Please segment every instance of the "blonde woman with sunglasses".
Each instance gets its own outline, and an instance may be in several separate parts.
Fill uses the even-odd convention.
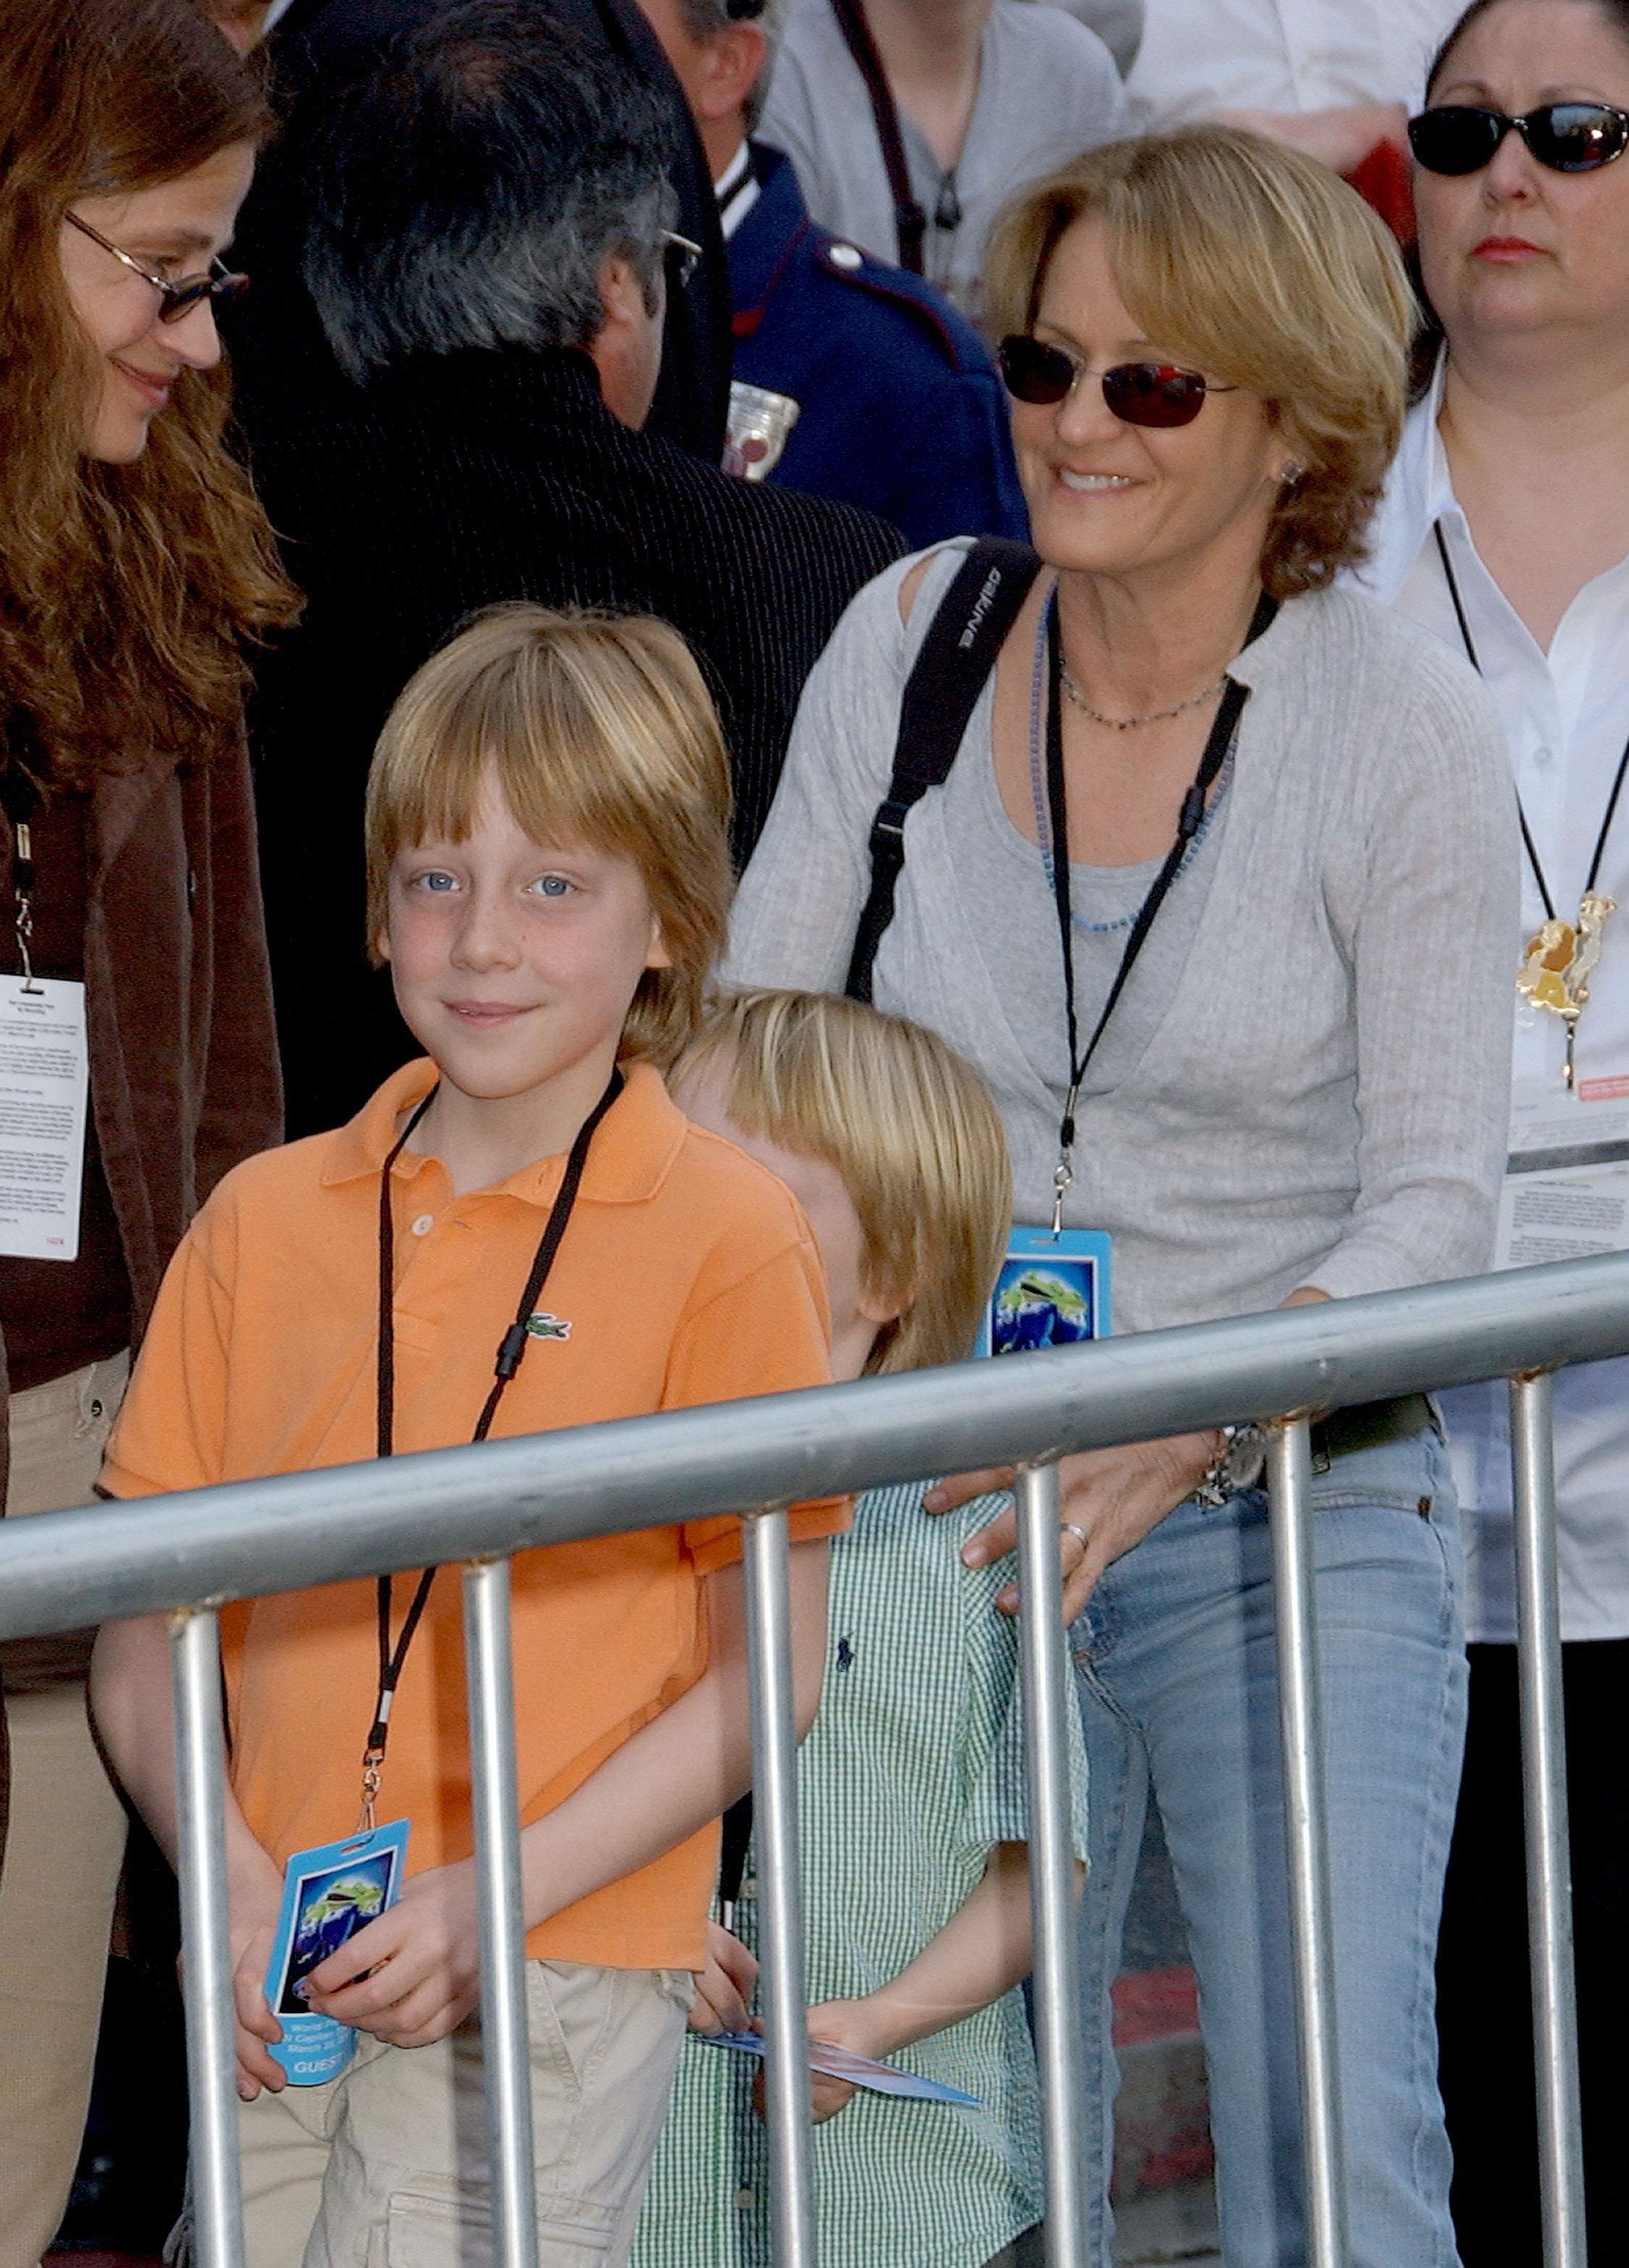
[[[1006,1118],[1019,1221],[1110,1232],[1117,1330],[1137,1330],[1475,1273],[1491,1253],[1508,1033],[1497,946],[1514,915],[1515,829],[1491,703],[1465,664],[1332,578],[1355,557],[1401,423],[1411,302],[1396,251],[1358,197],[1313,161],[1239,131],[1201,128],[1096,151],[1022,195],[998,230],[988,275],[1038,562],[1007,562],[973,595],[962,637],[975,644],[1006,577],[1031,578],[948,773],[903,819],[904,868],[871,964],[877,1004],[934,1027],[982,1071]],[[1262,1445],[1248,1428],[1065,1459],[1060,1545],[1090,1771],[1092,1862],[1081,1919],[1091,2106],[1086,2154],[1105,2264],[1114,2080],[1108,1999],[1148,1801],[1161,1808],[1200,1976],[1224,2249],[1231,2268],[1288,2268],[1305,2258]],[[1457,1521],[1434,1413],[1412,1397],[1330,1415],[1319,1425],[1317,1538],[1332,1795],[1332,1876],[1354,2268],[1449,2262],[1448,2153],[1428,2049],[1432,1958],[1464,1708]],[[842,986],[866,895],[871,818],[888,790],[905,681],[962,558],[952,548],[893,570],[858,598],[808,683],[779,798],[737,901],[730,974],[746,983]],[[965,1547],[980,1564],[1012,1546],[1010,1518]],[[933,1491],[940,1511],[996,1480],[984,1473]]]

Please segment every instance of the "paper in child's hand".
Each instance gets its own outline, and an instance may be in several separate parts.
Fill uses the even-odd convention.
[[[979,2107],[979,2098],[922,2076],[859,2055],[833,2044],[811,2040],[809,2043],[810,2069],[883,2095]],[[705,2033],[693,2036],[703,2044],[762,2057],[765,2043],[758,2033]]]

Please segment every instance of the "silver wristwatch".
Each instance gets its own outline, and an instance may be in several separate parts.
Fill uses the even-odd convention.
[[[1192,1492],[1193,1500],[1203,1509],[1219,1509],[1230,1497],[1258,1485],[1266,1462],[1267,1430],[1258,1424],[1250,1423],[1221,1426],[1222,1447]]]

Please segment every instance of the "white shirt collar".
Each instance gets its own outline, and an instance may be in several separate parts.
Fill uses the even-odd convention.
[[[723,235],[728,241],[758,200],[759,186],[751,169],[751,142],[744,138],[736,154],[714,184]]]
[[[1463,518],[1453,494],[1450,474],[1438,430],[1446,357],[1440,353],[1427,393],[1407,414],[1398,450],[1389,473],[1369,532],[1369,558],[1357,572],[1358,584],[1382,604],[1391,606],[1411,573],[1436,519]]]

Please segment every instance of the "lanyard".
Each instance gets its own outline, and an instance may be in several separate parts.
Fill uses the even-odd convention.
[[[507,1385],[519,1369],[529,1334],[528,1326],[571,1217],[595,1130],[623,1088],[622,1073],[614,1068],[605,1090],[575,1138],[513,1322],[501,1340],[495,1359],[495,1381],[473,1429],[472,1443],[486,1440]],[[390,1638],[393,1580],[388,1574],[378,1579],[378,1685],[373,1721],[368,1735],[363,1764],[363,1804],[358,1832],[372,1831],[393,1697],[437,1568],[422,1569],[394,1649]],[[390,1182],[393,1166],[439,1090],[437,1086],[418,1107],[381,1168],[379,1199],[379,1271],[377,1374],[377,1454],[382,1459],[393,1455],[394,1350],[393,1341],[394,1239]]]
[[[1104,1007],[1082,1053],[1078,1045],[1067,809],[1061,725],[1061,649],[1055,589],[1046,609],[1046,626],[1049,691],[1046,718],[1046,778],[1052,850],[1051,873],[1063,965],[1070,1076],[1059,1136],[1060,1153],[1054,1174],[1053,1236],[1061,1233],[1063,1203],[1072,1182],[1076,1106],[1082,1080],[1167,894],[1181,871],[1204,820],[1207,798],[1228,756],[1250,688],[1229,678],[1196,774],[1183,800],[1175,840],[1134,922]],[[1277,602],[1263,593],[1244,641],[1248,645],[1266,630],[1277,613]]]
[[[1468,659],[1479,676],[1483,674],[1440,520],[1434,524],[1434,533],[1446,582]],[[1609,794],[1584,887],[1586,896],[1594,892],[1606,844],[1629,765],[1629,743],[1627,740]],[[1516,799],[1523,842],[1548,920],[1557,918],[1554,902],[1519,795]]]
[[[41,800],[33,781],[13,767],[7,767],[0,775],[0,799],[11,824],[12,836],[12,883],[15,910],[15,928],[25,991],[36,990],[30,951],[33,929],[32,901],[34,885],[34,866],[32,841],[32,821]]]
[[[1517,982],[1518,991],[1534,1005],[1562,1016],[1566,1026],[1565,1086],[1570,1094],[1575,1086],[1575,1042],[1578,1020],[1589,997],[1589,978],[1600,957],[1603,929],[1618,902],[1596,893],[1596,886],[1629,764],[1629,742],[1626,739],[1607,799],[1574,924],[1560,921],[1518,791],[1516,798],[1522,836],[1545,913],[1545,925],[1525,946]],[[1480,676],[1482,670],[1439,517],[1432,530],[1467,659]]]

